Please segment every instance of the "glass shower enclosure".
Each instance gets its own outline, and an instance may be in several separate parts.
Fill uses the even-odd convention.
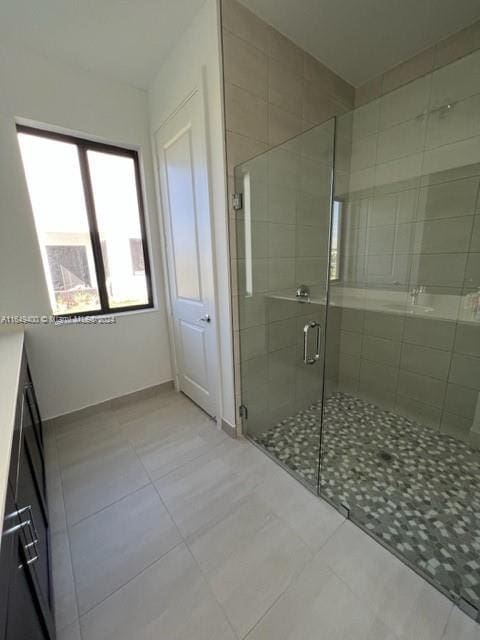
[[[480,175],[480,52],[476,52],[333,120],[328,121],[235,168],[235,191],[241,195],[236,213],[237,279],[242,404],[246,407],[244,434],[313,492],[320,495],[442,591],[472,617],[480,617]]]
[[[248,410],[247,435],[279,461],[313,491],[317,492],[322,411],[321,395],[324,382],[326,309],[329,266],[329,243],[333,181],[334,119],[323,124],[237,167],[235,171],[235,188],[244,201],[236,216],[238,300],[240,338],[242,402]]]

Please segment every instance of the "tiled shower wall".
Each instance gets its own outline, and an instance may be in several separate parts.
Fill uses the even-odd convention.
[[[441,41],[411,58],[388,70],[383,74],[372,79],[359,87],[355,91],[355,106],[358,107],[386,94],[414,80],[444,66],[473,52],[480,49],[480,21],[477,22]]]
[[[346,112],[353,107],[354,89],[326,67],[234,0],[222,0],[222,24],[224,68],[225,106],[231,265],[234,292],[233,315],[235,342],[236,405],[240,405],[240,330],[244,329],[244,343],[247,334],[265,333],[267,322],[265,313],[255,329],[241,324],[238,307],[236,225],[236,216],[231,206],[234,189],[233,175],[235,166],[332,117]],[[263,233],[272,248],[273,254],[264,255],[266,268],[270,259],[270,272],[280,279],[282,271],[274,266],[287,268],[295,260],[297,245],[295,225],[297,221],[296,183],[288,193],[277,182],[275,190],[270,189],[264,204],[256,203],[257,210],[263,206],[264,210],[259,212],[261,225],[256,227],[256,232]],[[304,249],[304,269],[311,271],[315,266],[311,258],[317,258],[320,250]],[[282,389],[291,388],[291,378],[280,379],[277,374],[277,397]],[[266,219],[268,205],[271,211],[275,208],[278,215],[276,220]],[[283,287],[290,283],[294,293],[297,279],[294,274],[291,283],[286,276]],[[291,170],[296,179],[299,171],[295,160]],[[273,326],[274,332],[281,327]]]
[[[365,300],[376,297],[378,289],[404,293],[420,285],[427,290],[418,302],[428,306],[431,295],[442,295],[445,303],[463,308],[467,295],[480,289],[480,51],[476,51],[366,104],[339,120],[338,126],[352,132],[351,174],[348,190],[336,194],[344,201],[343,266],[343,285],[369,290]],[[393,314],[343,309],[339,375],[340,388],[346,388],[469,441],[480,442],[480,425],[475,417],[480,389],[480,319],[446,320],[412,316],[407,313]],[[444,304],[437,299],[432,306]]]

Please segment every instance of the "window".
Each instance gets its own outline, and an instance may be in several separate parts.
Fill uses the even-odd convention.
[[[330,256],[330,281],[336,281],[340,280],[340,267],[341,257],[340,253],[341,239],[342,205],[341,200],[333,200],[332,217],[331,241]]]
[[[145,272],[145,268],[143,250],[142,243],[141,239],[135,238],[130,238],[130,249],[132,264],[133,273],[136,275],[140,275]]]
[[[139,173],[138,154],[134,151],[22,126],[17,126],[18,137],[53,313],[59,315],[98,314],[153,307],[152,292]]]

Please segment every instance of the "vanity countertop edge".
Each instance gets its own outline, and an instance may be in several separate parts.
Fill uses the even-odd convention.
[[[0,509],[1,521],[3,522],[8,482],[11,453],[15,420],[16,407],[24,341],[24,331],[16,328],[2,327],[0,331]]]

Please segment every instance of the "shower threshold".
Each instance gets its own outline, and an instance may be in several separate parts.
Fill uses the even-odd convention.
[[[394,553],[473,617],[477,617],[480,609],[480,451],[465,443],[412,420],[381,408],[375,404],[342,392],[336,392],[326,399],[322,432],[322,460],[319,485],[319,494]],[[317,487],[318,465],[317,457],[321,414],[321,402],[316,402],[307,409],[283,420],[270,429],[256,436],[252,440],[311,489]]]

